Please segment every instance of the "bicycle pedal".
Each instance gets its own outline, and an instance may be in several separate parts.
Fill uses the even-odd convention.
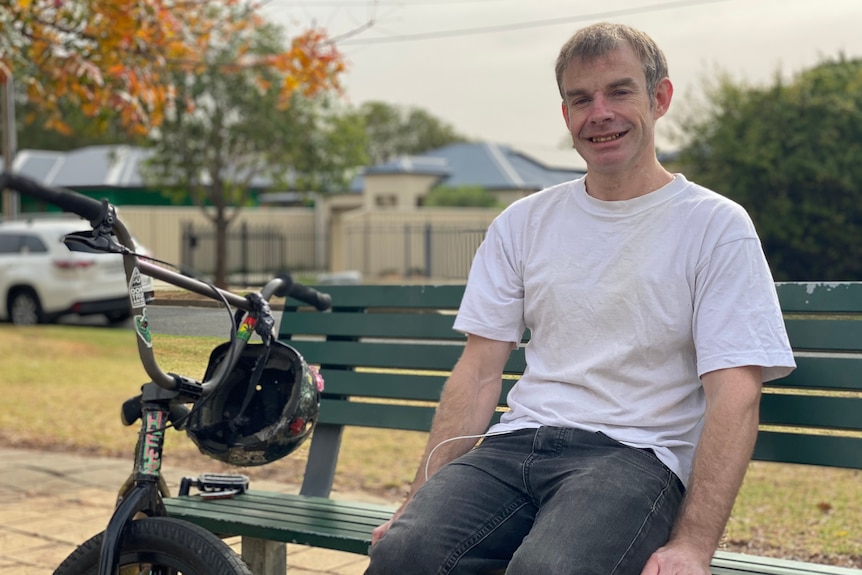
[[[198,494],[203,498],[208,499],[229,498],[247,491],[249,484],[249,477],[244,475],[232,474],[205,473],[196,478],[185,477],[181,480],[180,491],[180,495],[188,495],[190,487],[195,487],[202,493]]]
[[[239,494],[243,492],[234,488],[230,490],[221,490],[217,491],[201,492],[199,495],[201,499],[209,501],[209,500],[230,499]]]

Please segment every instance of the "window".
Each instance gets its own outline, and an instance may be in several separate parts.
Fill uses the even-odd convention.
[[[2,234],[0,237],[0,254],[14,254],[19,253],[20,239],[20,235]]]
[[[397,196],[393,194],[387,195],[381,195],[375,195],[375,203],[377,207],[392,207],[397,206]]]
[[[38,253],[47,253],[48,249],[44,242],[37,236],[26,234],[0,234],[0,254]]]

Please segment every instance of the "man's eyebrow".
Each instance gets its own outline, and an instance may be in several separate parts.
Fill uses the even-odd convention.
[[[606,90],[612,90],[623,87],[630,88],[637,88],[637,83],[635,79],[627,77],[614,81],[607,85]],[[565,92],[566,97],[572,97],[588,95],[588,90],[581,88],[574,88]]]
[[[624,87],[633,88],[637,88],[637,82],[632,78],[624,78],[611,83],[608,87],[610,89],[614,89]]]

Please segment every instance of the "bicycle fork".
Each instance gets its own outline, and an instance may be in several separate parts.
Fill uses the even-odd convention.
[[[168,422],[178,418],[177,410],[171,408],[171,401],[178,396],[177,392],[166,391],[152,383],[147,383],[142,388],[142,394],[124,402],[122,416],[124,424],[129,425],[140,419],[141,425],[136,445],[134,470],[119,491],[116,508],[106,528],[100,552],[99,575],[116,575],[118,570],[123,537],[127,526],[141,514],[151,517],[168,515],[161,497],[169,496],[167,485],[161,474],[164,435]]]

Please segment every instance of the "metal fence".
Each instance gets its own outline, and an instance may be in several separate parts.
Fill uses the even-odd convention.
[[[359,272],[365,281],[384,281],[388,279],[423,278],[438,280],[466,280],[474,254],[485,236],[486,229],[473,229],[429,223],[396,225],[367,222],[345,228],[347,260],[351,269]],[[323,271],[315,268],[315,239],[313,230],[290,232],[275,226],[250,226],[244,223],[228,230],[227,251],[227,272],[231,282],[249,285],[259,282],[279,272]],[[212,276],[215,271],[215,228],[184,223],[181,236],[181,264],[187,272]]]
[[[230,228],[227,235],[227,272],[231,282],[246,285],[259,282],[283,271],[310,270],[315,268],[315,240],[313,232],[301,231],[292,233],[275,226],[249,226],[245,221],[238,226]],[[190,272],[211,276],[215,273],[216,261],[216,232],[214,226],[196,226],[188,222],[183,225],[181,239],[181,263],[184,269]]]
[[[367,278],[406,277],[421,277],[448,280],[466,279],[474,254],[485,236],[486,229],[473,229],[429,223],[394,225],[375,224],[364,222],[346,227],[347,260]]]

